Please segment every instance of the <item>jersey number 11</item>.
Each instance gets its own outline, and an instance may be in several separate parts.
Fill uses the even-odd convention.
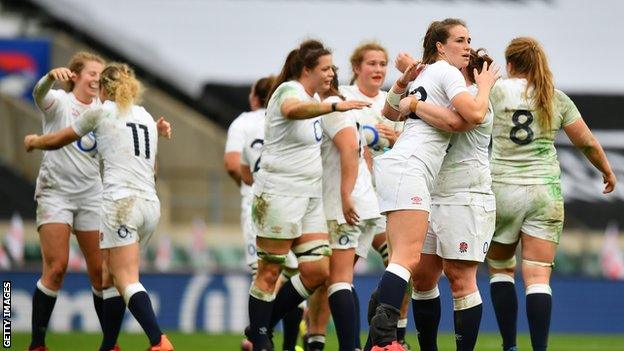
[[[150,149],[149,134],[147,126],[142,124],[132,123],[126,123],[126,126],[130,127],[132,131],[133,140],[134,148],[134,156],[140,156],[139,142],[138,129],[139,128],[143,130],[145,149],[145,158],[148,159],[150,158]]]

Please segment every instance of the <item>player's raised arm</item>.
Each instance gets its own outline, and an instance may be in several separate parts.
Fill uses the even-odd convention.
[[[35,149],[48,150],[55,150],[80,139],[80,136],[76,133],[72,127],[66,127],[56,132],[40,135],[33,134],[25,136],[24,144],[26,151],[30,152]]]

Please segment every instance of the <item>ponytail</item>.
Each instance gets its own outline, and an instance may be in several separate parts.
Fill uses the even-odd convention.
[[[300,44],[299,48],[292,50],[287,57],[280,73],[276,79],[267,97],[266,102],[267,106],[271,97],[277,88],[283,83],[291,80],[300,78],[304,68],[312,69],[317,66],[319,57],[331,54],[331,51],[323,46],[322,42],[315,40],[306,40]]]
[[[505,56],[508,63],[511,63],[513,73],[525,75],[527,80],[527,89],[524,94],[528,97],[528,91],[529,87],[533,87],[533,92],[532,97],[536,106],[535,107],[541,124],[544,129],[549,131],[552,127],[552,120],[554,116],[554,87],[553,76],[548,64],[546,53],[538,41],[529,37],[520,37],[512,40],[505,52]]]
[[[142,85],[135,77],[134,71],[126,64],[120,63],[109,63],[102,73],[100,82],[101,86],[112,100],[116,102],[120,111],[124,111],[131,107],[135,103],[139,102],[141,91],[142,93]]]

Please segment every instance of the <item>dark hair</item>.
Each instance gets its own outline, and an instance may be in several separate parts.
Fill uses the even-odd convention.
[[[435,21],[431,23],[425,35],[423,42],[423,52],[422,63],[427,64],[431,64],[436,62],[438,57],[438,52],[436,44],[439,42],[445,44],[450,35],[449,28],[459,25],[467,27],[464,21],[456,18],[447,18],[441,21]]]
[[[336,96],[343,100],[347,99],[340,93],[339,88],[338,71],[338,67],[336,66],[332,66],[332,70],[334,71],[334,77],[333,77],[330,85],[329,92],[328,96]]]
[[[525,95],[527,95],[529,88],[533,88],[533,96],[540,121],[548,131],[551,127],[551,123],[554,113],[554,89],[553,76],[548,64],[547,56],[543,48],[538,41],[533,38],[527,37],[520,37],[512,40],[506,49],[505,56],[507,63],[511,63],[512,68],[512,73],[517,73],[525,75],[528,83],[526,88]]]
[[[275,77],[271,75],[271,76],[261,78],[256,81],[252,87],[254,91],[254,95],[259,99],[261,106],[266,105],[267,99],[270,91],[275,81]]]
[[[318,65],[318,60],[321,56],[330,55],[331,51],[325,47],[320,41],[314,40],[306,40],[300,44],[299,48],[292,50],[288,55],[281,71],[275,81],[267,98],[267,105],[270,98],[279,85],[287,81],[300,78],[304,68],[313,69]]]
[[[483,67],[484,62],[487,62],[488,67],[492,64],[493,60],[487,53],[484,48],[480,48],[476,50],[471,49],[469,62],[466,68],[466,72],[471,83],[475,83],[474,70],[475,68],[480,73]]]

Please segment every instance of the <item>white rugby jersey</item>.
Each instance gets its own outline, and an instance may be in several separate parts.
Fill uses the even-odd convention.
[[[252,173],[255,177],[256,172],[260,169],[260,165],[262,149],[264,142],[264,126],[266,109],[260,109],[255,111],[246,113],[243,120],[244,121],[243,132],[243,147],[241,155],[241,164],[244,165],[249,166]]]
[[[402,132],[404,122],[395,122],[388,119],[381,114],[386,100],[387,92],[380,90],[378,94],[374,97],[369,97],[361,92],[357,85],[342,86],[339,87],[340,93],[348,100],[357,100],[370,102],[372,106],[358,110],[354,110],[357,122],[365,129],[367,125],[373,127],[377,124],[383,124],[392,128],[398,132]],[[385,150],[374,147],[370,147],[373,157],[382,154],[386,151]]]
[[[155,187],[154,168],[157,146],[158,136],[156,124],[152,117],[143,107],[135,105],[121,114],[115,102],[105,101],[100,107],[89,110],[71,125],[78,135],[85,135],[93,130],[95,133],[99,151],[104,164],[103,177],[104,186],[103,195],[114,200],[130,196],[136,196],[151,200],[158,200]]]
[[[225,153],[231,152],[235,152],[242,153],[244,146],[245,130],[245,123],[246,115],[252,112],[242,112],[238,117],[233,120],[228,129],[226,142],[225,147]],[[240,189],[241,198],[245,198],[251,196],[252,193],[251,186],[249,186],[243,182],[241,182]]]
[[[436,179],[436,183],[432,195],[432,204],[447,204],[466,205],[483,200],[481,195],[493,195],[491,188],[491,179],[489,163],[489,146],[491,138],[493,119],[492,107],[490,106],[483,122],[472,130],[461,133],[453,133],[443,163]],[[478,92],[477,86],[473,85],[468,88],[470,93],[476,96]]]
[[[373,187],[371,175],[363,155],[364,142],[358,129],[354,110],[345,112],[335,112],[321,116],[321,126],[323,130],[323,140],[321,146],[321,150],[323,173],[323,201],[324,209],[327,220],[337,220],[339,224],[346,223],[342,210],[341,193],[341,169],[340,154],[333,140],[337,133],[346,128],[352,128],[358,139],[359,147],[358,173],[355,185],[351,195],[357,212],[361,220],[381,217],[376,194]],[[324,102],[336,102],[341,101],[339,97],[330,97]]]
[[[397,155],[406,158],[413,156],[421,161],[432,180],[437,176],[450,140],[451,133],[443,131],[431,126],[413,114],[406,121],[402,133],[392,149],[379,157],[393,157]],[[448,108],[452,107],[451,100],[457,95],[468,90],[463,76],[459,70],[444,60],[440,60],[435,63],[428,65],[410,85],[408,89],[409,95],[416,95],[419,100]]]
[[[43,151],[43,156],[36,184],[35,197],[47,193],[63,196],[70,196],[74,198],[97,197],[101,196],[102,188],[97,151],[98,146],[92,133],[86,135],[79,140],[57,150]],[[82,104],[73,93],[62,90],[50,90],[40,99],[36,99],[37,105],[43,113],[42,128],[44,134],[51,133],[69,126],[80,117],[82,113],[91,108],[100,106],[100,101],[95,98],[91,104]],[[44,77],[38,84],[43,81]]]
[[[314,97],[310,96],[299,82],[293,80],[281,84],[271,96],[266,113],[265,122],[264,143],[260,168],[254,178],[254,193],[258,195],[266,193],[289,196],[312,197],[322,197],[322,165],[320,153],[320,143],[322,139],[322,133],[319,117],[301,120],[289,120],[282,115],[281,108],[283,101],[289,98],[293,98],[302,101],[315,101]]]
[[[512,78],[497,81],[490,94],[490,100],[492,104],[494,113],[493,141],[491,165],[493,181],[497,182],[522,185],[559,183],[561,172],[554,143],[555,136],[560,129],[577,121],[581,116],[573,101],[565,94],[559,90],[555,89],[553,99],[553,115],[549,130],[544,126],[535,105],[532,88],[527,92],[527,79]]]

